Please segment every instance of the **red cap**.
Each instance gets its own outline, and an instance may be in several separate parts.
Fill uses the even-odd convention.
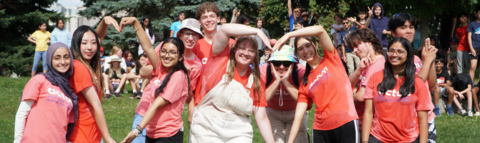
[[[100,46],[100,51],[104,52],[104,50],[103,45],[101,48]]]

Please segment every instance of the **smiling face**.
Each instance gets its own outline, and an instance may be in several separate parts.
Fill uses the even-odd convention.
[[[200,18],[199,22],[200,22],[203,29],[206,33],[210,33],[215,32],[217,27],[217,23],[219,22],[219,17],[213,11],[210,11],[203,13]]]
[[[435,69],[438,71],[442,70],[443,64],[444,63],[440,61],[436,61],[435,64]]]
[[[405,66],[405,62],[407,58],[407,52],[405,48],[400,42],[394,42],[390,47],[387,52],[388,57],[388,61],[390,62],[393,67],[403,67]]]
[[[245,41],[237,44],[239,45],[235,47],[234,53],[235,51],[235,60],[237,65],[243,66],[247,66],[251,64],[253,62],[256,55],[257,49],[258,48],[254,47],[254,44],[247,40],[248,41]]]
[[[299,30],[303,28],[303,25],[301,24],[295,24],[294,27],[295,30]]]
[[[220,22],[222,25],[227,23],[227,19],[225,18],[221,18]]]
[[[46,23],[44,23],[38,27],[41,31],[46,31],[47,25],[46,27]]]
[[[132,61],[133,59],[133,57],[131,53],[128,53],[127,57],[127,61]]]
[[[178,49],[174,44],[170,43],[164,43],[164,45],[162,47],[160,54],[160,58],[163,65],[166,69],[167,71],[171,71],[176,64],[181,60],[183,55],[178,55],[179,53]]]
[[[97,52],[97,45],[96,38],[93,32],[92,31],[89,31],[85,32],[82,38],[82,41],[80,47],[80,51],[83,59],[87,61],[89,61],[94,57],[96,52]]]
[[[296,50],[300,58],[301,59],[308,62],[314,60],[316,53],[316,46],[311,43],[306,39],[304,38],[302,38],[298,40],[297,44],[299,45]]]
[[[347,20],[343,20],[342,25],[345,29],[349,29],[350,27],[350,22]]]
[[[397,27],[393,33],[392,31],[392,36],[395,37],[401,37],[405,38],[411,42],[413,41],[415,32],[415,29],[414,24],[413,26],[409,20],[405,21],[404,25],[402,26]]]
[[[115,69],[119,68],[119,66],[120,62],[118,61],[112,61],[111,64],[113,69]]]
[[[185,15],[186,14],[182,13],[180,14],[179,15],[179,20],[182,21],[185,19]]]
[[[197,33],[189,29],[183,29],[179,34],[179,36],[183,42],[185,46],[186,49],[190,49],[190,50],[194,48],[198,41],[200,37],[201,36]]]
[[[67,72],[70,66],[71,61],[69,52],[67,48],[58,48],[54,53],[52,56],[52,59],[51,64],[54,70],[58,72],[63,74]]]
[[[276,70],[280,77],[281,77],[285,76],[291,64],[292,66],[293,62],[287,61],[271,61],[272,65],[273,63],[273,68]]]
[[[295,17],[300,17],[301,15],[301,8],[296,8],[295,7],[294,12]]]

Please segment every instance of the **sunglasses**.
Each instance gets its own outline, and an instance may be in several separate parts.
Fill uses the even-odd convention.
[[[272,61],[271,63],[276,67],[280,67],[278,66],[283,65],[285,67],[286,67],[290,66],[292,62],[288,61]]]

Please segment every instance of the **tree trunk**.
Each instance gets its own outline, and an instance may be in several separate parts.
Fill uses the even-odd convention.
[[[429,31],[428,18],[419,18],[418,20],[420,23],[420,39],[421,43],[420,48],[424,47],[425,43],[425,39],[428,38],[429,34]]]

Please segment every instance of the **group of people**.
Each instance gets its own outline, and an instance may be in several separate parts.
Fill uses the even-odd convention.
[[[180,27],[167,38],[154,49],[152,39],[152,31],[147,17],[140,21],[134,17],[123,17],[119,23],[111,17],[105,16],[95,30],[87,26],[79,26],[72,36],[71,46],[59,42],[45,48],[46,73],[34,75],[25,87],[15,121],[15,142],[100,142],[115,143],[110,135],[101,104],[103,88],[107,99],[111,97],[110,90],[117,97],[125,80],[136,81],[141,78],[145,79],[142,85],[132,84],[134,95],[138,89],[142,95],[136,110],[131,131],[122,142],[183,142],[184,130],[189,130],[188,141],[193,143],[214,142],[252,142],[253,136],[251,118],[253,114],[260,133],[266,143],[346,142],[350,143],[405,142],[434,143],[436,139],[435,117],[440,92],[447,94],[450,100],[446,107],[451,109],[451,100],[458,104],[458,98],[468,97],[470,115],[472,99],[480,88],[473,88],[473,79],[467,75],[457,74],[453,80],[453,85],[449,87],[448,77],[441,82],[443,60],[436,59],[437,48],[428,37],[418,57],[412,45],[414,44],[416,19],[408,13],[398,13],[391,18],[383,17],[383,7],[377,2],[370,10],[368,20],[362,12],[358,22],[353,17],[342,19],[341,14],[335,17],[337,24],[329,26],[333,29],[330,34],[320,25],[303,27],[303,23],[291,22],[295,30],[284,35],[278,40],[270,39],[261,27],[253,28],[239,16],[239,24],[216,24],[221,21],[219,8],[212,1],[199,4],[193,19],[180,16]],[[102,63],[103,50],[100,46],[110,24],[120,33],[126,25],[131,25],[134,29],[142,50],[138,63],[133,62],[131,53],[126,51],[122,59],[122,49],[113,47],[111,56]],[[346,68],[344,63],[352,51],[360,60],[355,69]],[[300,21],[300,9],[292,9],[289,1],[289,19]],[[185,106],[189,106],[188,128],[184,128],[182,114]],[[312,134],[307,126],[308,114],[314,114]],[[314,113],[307,112],[316,104]],[[323,58],[317,51],[321,46]],[[433,103],[429,92],[434,93]],[[391,40],[387,40],[387,35],[393,36]],[[476,14],[480,20],[480,10]],[[259,59],[264,59],[263,65]],[[260,44],[265,47],[259,49]],[[122,62],[126,65],[124,70]]]

